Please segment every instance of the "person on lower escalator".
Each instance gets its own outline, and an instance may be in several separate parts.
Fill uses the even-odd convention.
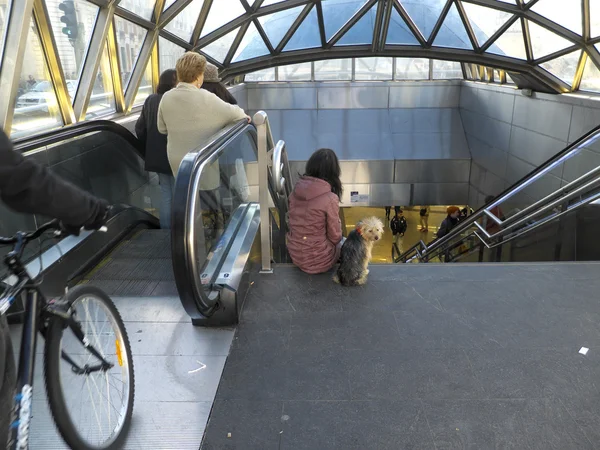
[[[98,229],[104,225],[108,217],[109,206],[107,202],[95,197],[54,175],[46,168],[38,164],[30,158],[26,158],[14,149],[6,134],[0,129],[0,198],[5,205],[18,212],[43,215],[60,219],[67,232],[78,233],[81,227],[88,229]],[[2,449],[7,443],[12,400],[14,393],[16,378],[15,364],[10,336],[5,316],[1,315],[0,320],[0,445]]]
[[[161,192],[161,199],[159,215],[161,229],[170,229],[171,215],[171,208],[175,179],[172,172],[167,155],[167,136],[158,131],[157,122],[158,108],[163,95],[177,85],[177,72],[173,69],[168,69],[161,74],[156,94],[150,95],[145,101],[140,115],[135,126],[136,135],[141,142],[145,151],[145,170],[158,173]]]
[[[436,235],[438,240],[449,234],[451,231],[459,222],[460,209],[456,206],[449,206],[447,209],[447,216],[442,222]],[[450,259],[450,251],[448,248],[445,252],[445,262],[448,262]]]

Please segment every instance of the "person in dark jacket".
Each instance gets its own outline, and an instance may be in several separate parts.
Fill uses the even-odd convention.
[[[390,223],[390,227],[394,238],[394,243],[398,248],[401,254],[403,253],[402,244],[402,239],[407,229],[407,223],[406,219],[403,215],[403,210],[399,209],[395,211],[395,215],[392,219]]]
[[[451,206],[447,208],[447,217],[443,220],[437,233],[437,238],[441,238],[445,236],[457,225],[459,221],[460,209],[455,206]]]
[[[158,173],[161,190],[161,200],[159,216],[161,228],[170,229],[171,207],[175,179],[172,172],[167,155],[167,135],[162,134],[158,131],[157,122],[158,108],[163,95],[177,85],[177,75],[175,69],[168,69],[161,74],[156,94],[149,95],[143,106],[142,111],[136,123],[135,129],[137,137],[141,140],[145,150],[145,170]]]
[[[222,100],[228,103],[233,105],[237,105],[237,101],[224,85],[222,84],[218,74],[218,68],[207,62],[204,74],[204,81],[201,88],[206,90],[214,94]]]
[[[18,212],[36,214],[57,218],[62,221],[65,229],[77,232],[82,226],[88,229],[98,229],[105,224],[108,210],[108,203],[96,198],[54,175],[44,167],[36,163],[30,158],[25,158],[18,152],[14,151],[11,143],[6,134],[0,129],[0,199],[10,208]],[[0,316],[0,406],[0,447],[7,444],[11,408],[6,405],[11,405],[16,379],[15,364],[8,326],[4,316]]]

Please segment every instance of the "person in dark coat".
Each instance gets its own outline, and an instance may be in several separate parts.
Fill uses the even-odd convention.
[[[392,219],[390,223],[390,227],[394,238],[394,244],[396,244],[401,255],[403,252],[402,243],[402,239],[407,229],[407,223],[406,219],[403,215],[403,211],[400,209],[395,210],[395,215]]]
[[[95,197],[52,174],[49,170],[16,152],[6,134],[0,129],[0,199],[10,208],[18,212],[44,215],[61,220],[65,229],[77,232],[82,226],[88,229],[99,229],[106,221],[109,207],[108,203]],[[1,315],[0,320],[0,406],[0,442],[2,446],[7,444],[11,408],[7,406],[12,404],[16,378],[15,364],[9,331],[5,316]]]
[[[451,206],[447,208],[447,217],[443,220],[437,233],[437,238],[441,238],[445,236],[457,225],[459,221],[460,209],[455,206]]]
[[[161,74],[156,94],[149,95],[143,106],[142,111],[136,123],[135,129],[137,137],[142,143],[145,150],[145,170],[158,173],[161,190],[161,201],[159,215],[161,228],[170,229],[172,199],[175,179],[172,172],[167,155],[167,135],[162,134],[158,131],[157,122],[158,108],[163,95],[177,85],[177,75],[175,69],[168,69]]]
[[[222,84],[218,74],[218,68],[207,62],[204,74],[204,81],[200,89],[204,89],[214,94],[222,100],[228,103],[234,105],[238,105],[237,101],[224,85]]]

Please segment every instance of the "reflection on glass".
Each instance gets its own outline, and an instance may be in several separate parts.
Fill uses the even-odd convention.
[[[5,26],[8,19],[8,14],[9,10],[10,2],[9,0],[0,0],[0,56],[1,58],[4,44]]]
[[[116,38],[122,85],[123,90],[125,91],[130,79],[141,49],[146,33],[145,29],[137,25],[118,16],[115,16],[114,21]]]
[[[165,70],[170,69],[174,69],[177,59],[185,52],[184,48],[164,38],[159,37],[159,45],[158,49],[159,53],[159,69],[161,73]]]
[[[202,30],[201,37],[205,36],[238,17],[247,12],[239,0],[219,0],[213,2]],[[194,16],[197,20],[203,1],[193,0],[197,3],[199,3],[198,11]]]
[[[265,69],[246,74],[245,77],[245,81],[252,82],[271,81],[275,81],[275,68],[269,68]]]
[[[455,4],[452,5],[433,43],[434,46],[449,47],[465,49],[473,49],[472,45]]]
[[[355,14],[366,2],[366,0],[322,0],[323,15],[326,38],[329,41],[334,34],[348,21],[352,18]]]
[[[341,38],[335,45],[351,45],[372,44],[374,26],[376,18],[377,4],[375,4],[370,10],[359,19]]]
[[[250,24],[232,60],[233,63],[269,54],[269,51],[253,22]]]
[[[420,45],[418,41],[404,20],[395,8],[392,8],[386,42],[388,44]]]
[[[432,60],[432,79],[462,79],[463,75],[460,63],[454,61]]]
[[[396,58],[395,79],[398,80],[420,80],[429,79],[429,59],[419,58]]]
[[[446,3],[446,0],[400,0],[401,5],[403,6],[426,40],[430,37],[432,31]]]
[[[534,59],[538,59],[573,45],[571,42],[561,37],[547,29],[538,25],[532,21],[528,21],[529,29],[530,33]]]
[[[520,20],[518,20],[513,24],[488,48],[487,52],[519,59],[527,59],[526,50],[525,50],[523,34]]]
[[[73,101],[80,75],[98,11],[98,7],[84,0],[77,0],[73,3],[77,19],[77,26],[69,26],[60,20],[64,14],[58,7],[62,4],[62,0],[45,0],[57,49],[67,83],[68,93]]]
[[[164,29],[169,32],[186,41],[190,41],[192,34],[197,23],[202,6],[204,0],[194,0],[190,3],[166,25]],[[212,10],[217,2],[213,2]]]
[[[115,105],[113,84],[111,76],[110,64],[110,60],[107,48],[105,45],[100,62],[99,69],[94,85],[87,110],[86,119],[92,119],[115,111]]]
[[[600,71],[595,65],[592,59],[588,57],[585,67],[580,87],[580,90],[595,92],[600,93]]]
[[[176,0],[165,0],[164,6],[163,7],[163,11],[167,10]]]
[[[42,49],[38,31],[32,18],[30,23],[20,79],[16,100],[12,126],[10,135],[14,138],[56,127],[62,126],[62,120],[57,101],[56,95],[50,77],[47,64]]]
[[[554,59],[540,65],[544,69],[548,71],[568,84],[572,85],[573,81],[581,54],[581,51],[577,50],[577,51],[570,53],[559,58]]]
[[[355,80],[392,80],[392,69],[393,65],[392,58],[384,57],[372,57],[368,58],[356,58],[355,69]]]
[[[463,5],[468,18],[480,46],[487,42],[491,36],[499,30],[512,16],[512,14],[498,10],[465,2]]]
[[[352,79],[352,59],[337,59],[333,60],[314,61],[315,80],[319,81],[342,80],[347,81]]]
[[[582,35],[582,0],[570,0],[566,2],[563,0],[540,0],[530,8],[531,10],[578,34]]]
[[[149,95],[153,94],[152,77],[152,59],[150,58],[148,62],[140,83],[139,87],[134,100],[133,106],[141,105]]]
[[[302,10],[304,9],[304,6],[298,6],[298,7],[287,9],[279,12],[264,16],[258,18],[259,22],[263,28],[269,40],[273,47],[277,47]]]
[[[590,0],[590,31],[591,37],[595,38],[600,36],[600,0]]]
[[[320,34],[316,9],[316,7],[313,7],[308,15],[285,46],[284,51],[289,51],[307,48],[320,47],[321,45]]]
[[[223,63],[228,53],[233,42],[239,31],[239,28],[238,28],[228,33],[224,36],[206,46],[201,48],[202,52],[203,52],[219,62]]]
[[[308,63],[304,63],[282,66],[278,67],[278,81],[310,81],[311,77],[311,62],[306,62]]]
[[[123,8],[149,21],[152,17],[154,8],[155,0],[121,0],[118,6]]]

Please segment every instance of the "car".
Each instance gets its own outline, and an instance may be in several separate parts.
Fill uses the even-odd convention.
[[[53,88],[50,81],[40,81],[30,90],[17,98],[16,107],[16,112],[35,112],[40,111],[44,113],[48,113],[48,101],[54,102]],[[74,97],[77,86],[77,80],[66,80],[67,88],[71,99]],[[19,111],[20,108],[23,111]]]

